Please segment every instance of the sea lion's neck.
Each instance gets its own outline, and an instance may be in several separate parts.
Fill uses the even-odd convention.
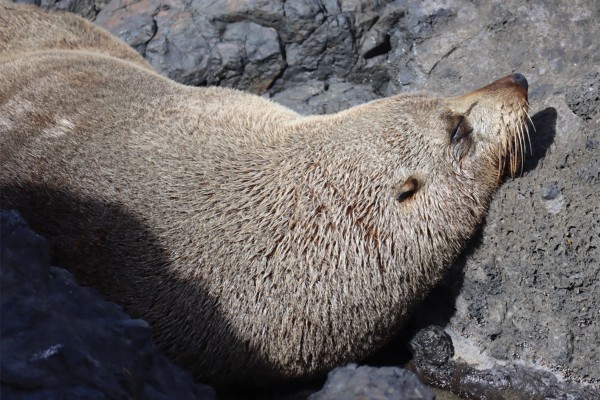
[[[376,118],[369,116],[369,104],[364,104],[337,113],[324,115],[315,115],[302,117],[290,122],[289,127],[295,136],[308,142],[319,142],[330,143],[330,138],[343,139],[348,139],[357,138],[364,139],[372,136],[371,133],[377,130],[379,124]]]
[[[339,220],[341,214],[349,221],[353,231],[379,246],[372,251],[388,258],[398,256],[393,247],[402,244],[403,248],[415,250],[409,257],[398,261],[399,265],[415,263],[426,269],[449,265],[482,220],[496,185],[492,178],[478,175],[487,171],[493,176],[494,168],[483,168],[475,173],[477,179],[456,173],[446,159],[435,159],[423,149],[427,146],[436,146],[425,136],[415,134],[411,142],[401,142],[402,138],[394,138],[390,123],[379,116],[373,119],[373,113],[385,105],[381,100],[332,115],[304,117],[290,123],[291,133],[286,140],[297,156],[294,166],[308,172],[304,184],[319,185],[318,181],[326,182],[331,190],[319,190],[320,198],[314,200],[315,208],[332,221]],[[422,185],[412,198],[401,204],[395,198],[395,189],[414,173],[423,179]],[[410,130],[419,129],[397,115],[396,126]],[[430,270],[424,277],[440,276],[442,269]],[[421,226],[419,233],[415,236],[415,226]]]

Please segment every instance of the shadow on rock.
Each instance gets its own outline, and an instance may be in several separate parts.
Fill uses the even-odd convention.
[[[533,115],[529,127],[531,146],[528,150],[525,156],[523,168],[523,173],[529,172],[536,168],[541,160],[545,158],[547,152],[554,140],[556,133],[557,112],[555,108],[549,107]]]
[[[173,398],[191,400],[211,400],[215,398],[212,388],[195,383],[189,373],[171,363],[159,352],[151,339],[149,326],[145,321],[132,319],[116,304],[103,300],[95,290],[78,286],[72,274],[63,269],[51,266],[48,241],[32,231],[17,211],[0,211],[0,264],[1,268],[0,293],[0,338],[0,354],[0,398],[15,399],[97,399],[101,398],[116,399],[128,398],[166,400]]]

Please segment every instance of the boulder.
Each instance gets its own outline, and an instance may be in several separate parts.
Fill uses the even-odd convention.
[[[103,300],[96,291],[79,286],[67,270],[51,266],[49,246],[45,239],[31,231],[17,212],[1,210],[0,215],[0,258],[1,275],[0,288],[1,324],[0,397],[7,399],[122,399],[129,398],[152,399],[215,399],[215,394],[211,387],[195,383],[190,375],[160,354],[151,338],[149,327],[145,321],[131,318],[118,305]]]

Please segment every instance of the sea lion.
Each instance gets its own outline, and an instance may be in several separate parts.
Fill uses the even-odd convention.
[[[51,24],[55,41],[75,33],[79,41],[75,48],[38,47],[31,38],[45,37],[48,30],[37,28],[48,15],[32,8],[0,4],[0,164],[1,206],[18,209],[31,225],[50,240],[58,264],[68,267],[83,284],[96,288],[136,317],[147,319],[159,347],[203,381],[219,386],[238,382],[256,384],[317,376],[340,364],[361,359],[383,346],[404,322],[414,305],[435,285],[479,225],[506,166],[514,173],[523,153],[527,112],[527,80],[515,73],[469,94],[446,99],[424,94],[403,94],[377,100],[328,116],[303,116],[261,97],[226,88],[198,88],[181,85],[158,75],[141,63],[96,43],[100,28],[78,30],[61,19],[77,20],[73,15],[55,14],[43,24]],[[23,17],[29,24],[14,24]]]

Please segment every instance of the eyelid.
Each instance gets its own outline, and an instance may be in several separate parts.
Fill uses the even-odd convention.
[[[452,133],[451,137],[451,141],[454,143],[469,135],[472,131],[472,130],[467,124],[465,120],[464,116],[460,116],[458,122],[455,127]]]

